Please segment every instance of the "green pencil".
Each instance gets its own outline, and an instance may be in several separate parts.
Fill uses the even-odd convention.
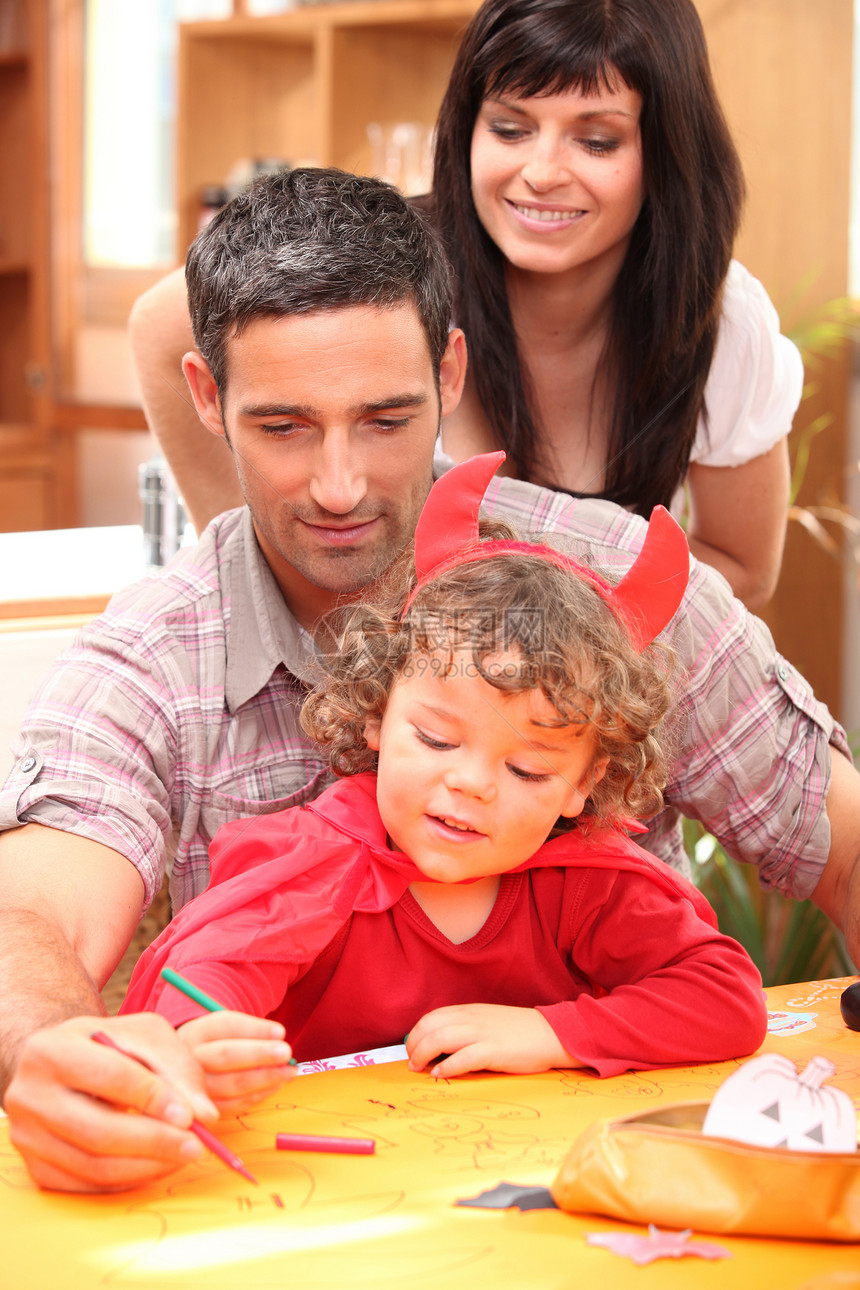
[[[210,1012],[225,1010],[223,1006],[217,1002],[210,996],[187,980],[174,970],[168,967],[161,969],[160,975],[165,981]],[[289,1061],[289,1065],[297,1065],[296,1059],[291,1057]]]
[[[201,1006],[206,1010],[210,1012],[225,1010],[222,1005],[169,967],[165,967],[160,974],[164,980]]]

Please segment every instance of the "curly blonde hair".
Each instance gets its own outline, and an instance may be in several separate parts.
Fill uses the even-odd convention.
[[[595,758],[608,757],[607,771],[592,791],[580,816],[611,824],[626,817],[649,818],[662,808],[673,697],[671,683],[674,655],[658,643],[637,654],[626,629],[591,583],[535,555],[507,553],[445,571],[422,588],[403,617],[403,608],[416,583],[411,550],[394,562],[371,602],[352,607],[335,637],[337,645],[324,661],[325,678],[306,698],[300,718],[305,731],[327,749],[332,770],[341,777],[376,770],[377,753],[368,747],[363,734],[368,724],[382,719],[393,686],[409,667],[433,657],[441,674],[464,654],[487,682],[505,693],[537,688],[555,708],[562,722],[587,728],[595,743]],[[517,538],[509,526],[495,520],[480,525],[482,539]],[[487,668],[487,661],[502,653],[515,655],[516,668]],[[576,827],[576,820],[559,820],[557,829]]]

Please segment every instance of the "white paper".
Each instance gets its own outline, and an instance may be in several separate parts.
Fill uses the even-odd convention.
[[[376,1049],[317,1060],[299,1063],[297,1067],[297,1074],[302,1075],[351,1067],[376,1065],[406,1060],[408,1055],[404,1045],[395,1045]]]

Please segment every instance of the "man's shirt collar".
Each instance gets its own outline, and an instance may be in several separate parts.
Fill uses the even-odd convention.
[[[309,684],[315,680],[315,653],[312,637],[298,623],[287,606],[282,593],[256,539],[250,511],[245,507],[239,524],[228,542],[222,577],[224,597],[231,607],[227,642],[226,701],[231,714],[263,689],[279,666],[283,665],[292,676]]]

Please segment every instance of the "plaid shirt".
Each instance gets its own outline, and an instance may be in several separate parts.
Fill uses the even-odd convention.
[[[90,838],[124,854],[140,872],[151,901],[167,865],[174,909],[205,888],[208,880],[208,846],[219,826],[234,818],[272,812],[312,799],[331,780],[325,758],[301,731],[298,716],[306,684],[314,675],[313,643],[292,617],[256,542],[249,513],[241,508],[216,518],[195,547],[180,552],[168,568],[115,595],[105,613],[88,625],[42,681],[14,747],[16,763],[0,796],[0,829],[31,821]],[[689,871],[680,836],[679,814],[700,819],[737,859],[758,864],[762,881],[798,898],[811,893],[827,860],[830,836],[824,803],[830,776],[829,742],[848,752],[843,733],[794,669],[778,655],[766,627],[746,612],[717,573],[694,560],[685,602],[666,634],[684,666],[683,737],[667,789],[668,806],[640,842],[674,867]],[[495,479],[484,508],[526,530],[567,535],[575,555],[616,578],[630,565],[644,538],[644,521],[606,502],[573,499],[519,481]]]

